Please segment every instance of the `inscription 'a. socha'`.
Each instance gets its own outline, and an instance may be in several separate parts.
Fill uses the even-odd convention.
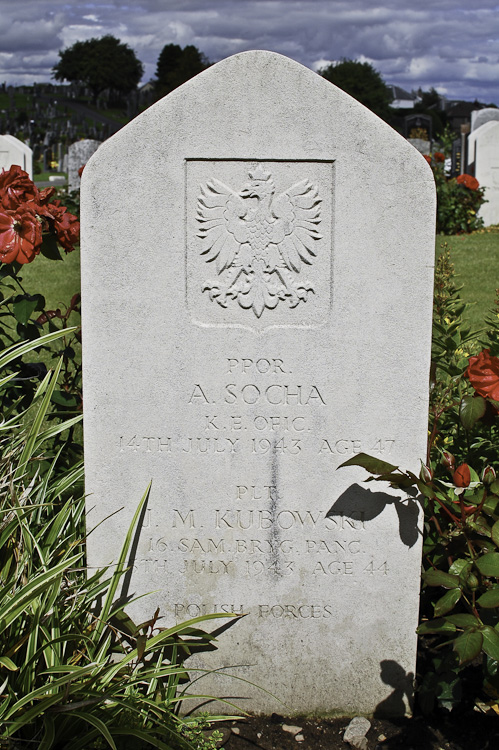
[[[276,196],[273,177],[260,163],[254,171],[248,171],[249,181],[237,192],[214,177],[204,186],[198,199],[197,218],[199,225],[198,237],[202,240],[201,253],[207,262],[214,262],[219,278],[207,280],[201,289],[209,292],[211,300],[226,308],[230,300],[235,300],[243,309],[251,309],[258,319],[266,308],[273,309],[283,300],[292,308],[307,300],[308,294],[315,291],[309,280],[299,278],[304,264],[310,265],[317,254],[317,241],[323,238],[319,231],[321,216],[321,200],[317,187],[307,179],[303,179]]]

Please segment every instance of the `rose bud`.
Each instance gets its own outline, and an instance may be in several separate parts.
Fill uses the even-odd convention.
[[[483,484],[487,485],[491,485],[496,479],[496,472],[491,466],[487,466],[484,470],[482,476],[482,480]]]
[[[471,481],[470,467],[466,463],[462,463],[456,470],[453,475],[453,482],[456,487],[468,487]]]
[[[442,452],[442,463],[444,467],[451,471],[455,470],[455,456],[448,451],[444,450]]]
[[[421,466],[420,475],[420,479],[426,483],[430,483],[432,481],[433,477],[433,473],[430,468],[429,468],[424,464],[422,462]]]

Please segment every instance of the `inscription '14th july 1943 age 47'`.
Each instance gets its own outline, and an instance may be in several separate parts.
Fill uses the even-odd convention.
[[[194,415],[197,422],[196,434],[177,437],[166,435],[131,433],[119,436],[119,452],[139,453],[215,455],[243,453],[261,455],[272,453],[279,455],[297,456],[304,453],[322,456],[332,455],[347,456],[362,452],[390,454],[395,440],[378,437],[369,440],[317,434],[316,418],[331,399],[320,386],[308,383],[293,382],[291,367],[280,357],[236,358],[223,360],[223,375],[232,379],[251,378],[253,382],[228,382],[215,389],[202,383],[195,383],[185,388],[185,402]]]

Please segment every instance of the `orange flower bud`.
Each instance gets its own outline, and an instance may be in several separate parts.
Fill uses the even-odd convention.
[[[453,475],[453,481],[456,487],[468,487],[471,481],[470,467],[466,463],[462,463],[456,470]]]

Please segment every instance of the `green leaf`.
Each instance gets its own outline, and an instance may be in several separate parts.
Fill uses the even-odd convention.
[[[368,471],[373,474],[389,474],[397,469],[398,467],[364,453],[359,453],[341,464],[338,468],[349,466],[359,466],[366,469]]]
[[[496,521],[492,527],[491,532],[491,537],[495,544],[499,547],[499,520],[497,521]]]
[[[463,426],[466,430],[471,430],[475,423],[485,414],[486,406],[486,400],[480,396],[467,395],[463,397],[460,406],[460,419]]]
[[[470,662],[480,654],[483,642],[483,634],[476,630],[471,629],[467,630],[454,641],[453,649],[458,655],[460,665]]]
[[[423,574],[423,578],[426,584],[430,586],[441,586],[445,588],[452,589],[456,588],[459,584],[459,577],[456,575],[452,575],[436,569],[430,569]]]
[[[477,600],[478,605],[486,609],[491,609],[499,607],[499,586],[488,590],[480,596]]]
[[[446,619],[441,618],[421,623],[418,627],[416,632],[420,635],[433,634],[448,634],[456,632],[456,628],[455,624],[446,621]]]
[[[451,623],[460,628],[474,627],[480,624],[476,617],[471,614],[464,614],[460,613],[462,614],[457,614],[448,616],[444,619],[448,622]]]
[[[453,562],[449,569],[450,574],[460,575],[463,571],[467,567],[471,568],[471,564],[469,560],[462,558],[456,558]]]
[[[4,667],[10,671],[16,671],[19,669],[16,665],[10,658],[5,656],[1,656],[0,659],[0,665]]]
[[[499,661],[499,633],[493,628],[489,626],[484,626],[481,630],[483,637],[483,649],[488,656],[497,661]]]
[[[105,723],[101,720],[92,714],[88,712],[72,711],[70,716],[75,716],[92,725],[106,740],[109,745],[113,750],[117,750],[116,746],[108,729]]]
[[[490,552],[478,558],[475,563],[481,573],[486,576],[499,578],[499,552]]]
[[[499,479],[497,479],[490,485],[490,489],[494,494],[499,495]]]
[[[461,597],[462,591],[458,588],[454,588],[449,591],[442,597],[437,601],[434,607],[434,616],[437,618],[442,616],[446,614],[452,610]]]
[[[12,305],[14,315],[17,321],[23,325],[27,324],[32,314],[37,308],[39,301],[36,295],[33,296],[26,294],[24,295],[20,295],[14,298]]]
[[[46,257],[51,260],[62,260],[62,257],[60,253],[56,237],[51,234],[44,234],[43,241],[41,248],[41,253]]]

